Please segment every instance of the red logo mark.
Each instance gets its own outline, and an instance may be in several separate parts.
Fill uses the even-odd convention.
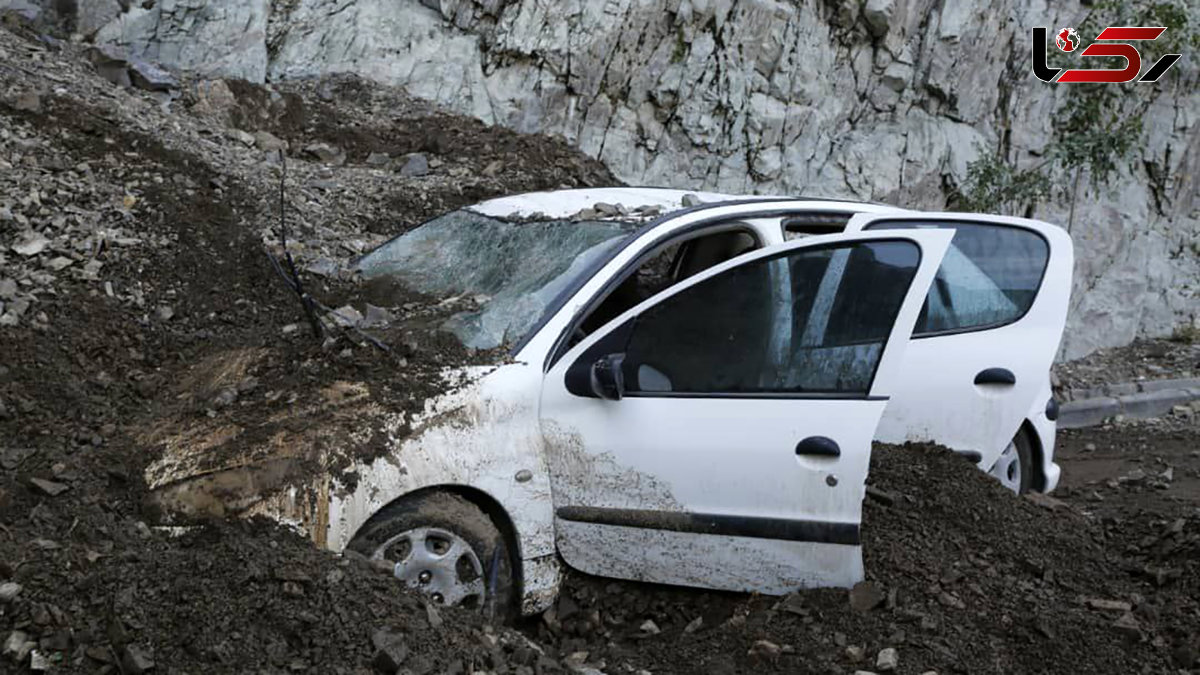
[[[1061,30],[1056,36],[1056,44],[1059,49],[1065,52],[1071,52],[1075,50],[1079,43],[1079,38],[1075,29],[1067,27]]]
[[[1139,80],[1138,76],[1141,71],[1141,55],[1133,45],[1126,42],[1107,44],[1093,43],[1079,53],[1084,57],[1110,56],[1123,58],[1127,64],[1121,69],[1069,69],[1049,68],[1046,62],[1047,29],[1043,27],[1033,28],[1033,69],[1036,76],[1045,82],[1074,83],[1120,83],[1133,81],[1146,82],[1155,82],[1181,58],[1181,54],[1168,54],[1160,58]],[[1166,31],[1166,27],[1107,27],[1096,37],[1096,41],[1154,41]],[[1063,28],[1055,36],[1055,43],[1062,52],[1074,52],[1079,44],[1079,37],[1073,28]]]

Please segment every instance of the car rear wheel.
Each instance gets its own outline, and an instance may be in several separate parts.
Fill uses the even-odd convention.
[[[1023,432],[1018,432],[1002,453],[989,473],[999,480],[1003,486],[1017,494],[1025,494],[1030,490],[1034,469],[1032,461],[1032,449],[1028,440]]]
[[[348,547],[374,560],[385,561],[392,565],[395,577],[412,589],[427,595],[435,603],[479,610],[496,619],[507,619],[513,606],[513,577],[508,547],[503,535],[489,517],[473,503],[454,494],[433,492],[402,500],[381,510],[357,534]]]

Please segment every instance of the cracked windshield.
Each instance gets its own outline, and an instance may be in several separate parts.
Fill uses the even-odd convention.
[[[410,290],[441,298],[466,300],[469,308],[449,316],[443,327],[458,337],[467,348],[490,349],[519,341],[535,324],[559,294],[581,278],[581,274],[639,227],[637,222],[548,220],[518,221],[499,219],[463,208],[439,218],[386,243],[360,260],[355,268],[368,280],[386,278]]]

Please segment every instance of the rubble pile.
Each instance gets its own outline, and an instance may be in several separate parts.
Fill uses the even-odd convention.
[[[540,625],[536,638],[559,648],[562,657],[584,653],[594,664],[633,661],[655,673],[780,671],[845,673],[1066,672],[1160,673],[1194,665],[1177,654],[1192,654],[1200,643],[1200,605],[1195,592],[1195,562],[1189,561],[1200,526],[1194,518],[1171,522],[1146,538],[1128,526],[1112,532],[1054,497],[1015,498],[969,463],[944,449],[922,446],[876,446],[863,525],[866,580],[850,591],[820,590],[779,598],[688,591],[572,575],[566,592]],[[1158,579],[1143,573],[1150,551],[1159,551],[1175,560],[1175,573]]]

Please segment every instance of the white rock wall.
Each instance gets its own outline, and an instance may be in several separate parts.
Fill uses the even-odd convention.
[[[1029,70],[1030,27],[1077,25],[1087,10],[1077,2],[996,0],[274,0],[159,0],[149,9],[135,7],[100,29],[97,40],[128,44],[165,65],[261,81],[349,71],[392,84],[461,112],[524,131],[561,134],[628,182],[730,191],[851,197],[928,208],[944,206],[946,187],[961,179],[980,145],[994,148],[1006,128],[1018,157],[1030,162],[1051,137],[1050,115],[1070,87],[1040,83]],[[1200,96],[1194,55],[1187,55],[1163,82],[1146,122],[1147,144],[1111,193],[1081,195],[1071,227],[1077,246],[1077,284],[1063,356],[1079,356],[1098,347],[1123,344],[1140,335],[1162,335],[1200,315],[1200,188]],[[1037,217],[1067,225],[1068,205],[1051,204]],[[1149,164],[1162,180],[1150,180]]]

